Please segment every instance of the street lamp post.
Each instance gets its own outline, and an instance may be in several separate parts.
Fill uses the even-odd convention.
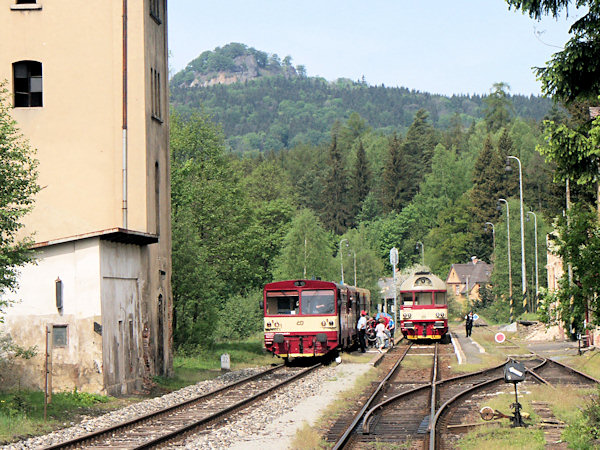
[[[523,202],[522,172],[522,168],[520,159],[514,156],[507,156],[507,161],[506,170],[509,171],[511,170],[510,163],[510,159],[514,159],[518,162],[519,166],[519,181],[520,203],[520,214],[521,236],[521,262],[522,284],[523,307],[527,312],[527,300],[526,277],[525,255],[524,234],[524,225]]]
[[[354,250],[353,254],[354,258],[354,286],[357,286],[357,282],[356,267],[356,253]]]
[[[535,239],[534,237],[535,260],[535,305],[536,311],[538,306],[539,285],[538,272],[538,245],[537,240],[538,242],[537,231],[537,216],[532,210],[526,213],[534,216],[534,231]]]
[[[495,241],[495,228],[493,223],[489,222],[485,222],[486,227],[485,227],[487,232],[487,225],[490,225],[492,230],[493,240],[493,250],[495,254],[495,246],[496,248]]]
[[[506,204],[507,210],[507,243],[508,265],[509,291],[510,311],[510,321],[512,324],[514,316],[514,307],[512,291],[512,283],[511,260],[510,232],[510,221],[509,206],[508,201],[502,198],[498,200],[498,201]],[[500,205],[498,205],[498,209],[501,209]]]
[[[344,276],[343,263],[342,244],[343,241],[346,241],[346,245],[348,248],[348,239],[341,239],[339,243],[340,260],[341,268],[341,284],[344,284]]]
[[[420,245],[422,260],[422,264],[424,267],[424,247],[422,242],[418,241],[416,247],[416,249],[418,249]]]
[[[397,297],[396,274],[396,267],[399,260],[399,256],[397,248],[393,247],[390,251],[390,263],[393,268],[393,287],[394,309],[394,323],[396,324],[398,323],[397,316]]]

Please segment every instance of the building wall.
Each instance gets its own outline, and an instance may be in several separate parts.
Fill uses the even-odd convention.
[[[143,246],[102,241],[100,263],[102,278],[102,327],[104,381],[107,392],[113,395],[123,394],[142,389],[144,375],[142,329],[143,325],[142,302],[142,290],[147,281],[144,276],[146,269],[144,265],[145,248]]]
[[[13,373],[6,381],[13,381],[15,386],[44,389],[45,337],[46,326],[58,325],[67,327],[67,346],[55,347],[52,352],[53,374],[53,386],[55,390],[71,390],[75,387],[81,390],[103,392],[102,357],[102,336],[94,331],[94,322],[101,324],[99,239],[86,239],[50,246],[37,251],[37,265],[28,265],[21,270],[19,280],[21,289],[7,297],[16,302],[6,310],[4,329],[16,342],[25,347],[37,346],[37,355],[30,361],[20,361]],[[55,282],[59,277],[62,282],[63,308],[57,310]]]
[[[30,59],[42,63],[43,107],[14,108],[13,115],[23,133],[37,151],[39,163],[39,183],[42,187],[31,214],[26,217],[24,234],[33,234],[38,246],[54,246],[57,242],[83,240],[104,230],[124,229],[157,236],[157,243],[139,245],[137,251],[138,281],[134,290],[127,281],[105,281],[97,267],[94,280],[85,281],[94,287],[95,309],[82,304],[88,318],[102,313],[109,323],[103,324],[103,333],[117,336],[118,345],[135,344],[135,357],[155,374],[169,375],[172,371],[172,327],[170,200],[170,180],[169,176],[166,0],[157,1],[159,21],[152,17],[150,0],[137,1],[83,2],[76,0],[39,0],[35,5],[16,5],[16,0],[9,0],[0,7],[0,38],[3,43],[0,55],[0,80],[8,79],[8,90],[13,91],[12,63]],[[23,315],[11,308],[11,321],[47,321],[50,317],[28,305],[36,304],[39,287],[33,276],[23,280],[19,294],[23,300]],[[120,316],[111,307],[135,311],[134,340],[118,332]],[[132,258],[129,249],[118,247],[104,252],[101,260],[109,266],[123,258]],[[128,390],[135,384],[121,371],[114,379],[104,373],[109,387],[125,381]],[[115,291],[116,302],[103,301],[106,289]],[[137,366],[131,370],[137,378],[143,371]],[[111,351],[108,341],[103,340],[104,352]],[[64,254],[63,267],[72,267]],[[79,286],[76,295],[83,293],[86,286]],[[130,308],[130,301],[139,302],[135,309]],[[65,289],[75,289],[65,280]],[[160,73],[160,83],[153,76]]]

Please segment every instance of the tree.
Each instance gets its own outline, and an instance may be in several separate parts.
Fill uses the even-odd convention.
[[[515,156],[516,153],[514,148],[513,141],[507,129],[504,128],[498,140],[497,149],[498,147],[498,153],[500,160],[499,170],[504,174],[503,180],[500,180],[501,188],[499,192],[506,198],[519,195],[519,175],[517,170],[506,171],[505,168],[508,160],[508,156]],[[521,162],[525,165],[525,160]]]
[[[330,237],[314,213],[307,208],[298,212],[292,221],[290,228],[284,239],[280,255],[276,259],[274,273],[274,280],[296,279],[309,278],[336,279],[336,266],[333,259],[333,250]]]
[[[410,189],[409,202],[416,193],[419,185],[426,173],[430,171],[433,154],[438,139],[435,131],[429,120],[429,114],[425,109],[420,109],[415,114],[413,121],[407,131],[403,144],[403,151],[406,156],[406,171],[410,176],[410,180],[407,187]]]
[[[388,154],[386,163],[383,169],[381,191],[381,202],[385,212],[389,212],[393,211],[400,212],[403,206],[407,205],[416,191],[416,186],[410,186],[410,190],[408,190],[407,182],[409,179],[405,155],[401,143],[396,134],[389,139],[388,148]]]
[[[330,147],[328,160],[329,172],[324,180],[322,193],[323,203],[321,213],[322,220],[326,228],[332,231],[336,234],[343,234],[349,225],[350,216],[349,191],[344,167],[343,156],[337,145],[337,138],[334,133]]]
[[[557,254],[565,261],[569,261],[572,268],[572,283],[566,275],[559,280],[560,288],[557,294],[559,302],[560,315],[565,324],[570,324],[574,332],[583,332],[583,322],[586,317],[596,325],[600,325],[600,315],[596,313],[600,308],[600,259],[598,255],[600,251],[600,226],[597,221],[593,210],[583,205],[576,204],[568,212],[567,217],[559,217],[558,232],[555,241]],[[587,315],[588,310],[595,313],[591,315]]]
[[[371,173],[368,162],[366,158],[366,153],[363,146],[362,140],[359,140],[359,145],[356,154],[356,159],[350,186],[351,188],[350,196],[352,200],[352,218],[356,217],[362,209],[363,203],[370,191],[371,177]]]
[[[474,222],[478,224],[482,230],[486,221],[492,221],[499,216],[496,208],[498,198],[506,196],[504,188],[505,166],[505,160],[500,156],[499,152],[493,145],[491,137],[488,135],[473,169],[473,187],[470,193],[471,204],[471,211],[474,217]]]
[[[600,91],[600,4],[594,0],[506,0],[510,8],[514,8],[522,11],[537,20],[546,15],[557,17],[571,5],[583,9],[587,8],[587,12],[571,26],[569,32],[572,36],[566,44],[563,50],[555,53],[545,67],[536,68],[537,77],[542,81],[542,90],[546,95],[555,97],[568,103],[581,98],[595,99]]]
[[[25,225],[21,222],[26,214],[30,212],[34,204],[34,198],[40,189],[37,183],[38,174],[37,170],[38,164],[34,157],[35,151],[20,132],[15,121],[10,114],[10,95],[4,84],[0,82],[0,315],[4,307],[8,306],[9,302],[3,295],[8,291],[15,291],[18,286],[18,269],[23,266],[33,261],[34,256],[31,247],[33,240],[29,237],[21,237],[19,233]]]
[[[255,262],[258,258],[251,250],[258,249],[255,220],[236,173],[225,157],[222,135],[219,128],[212,124],[207,117],[196,114],[185,120],[176,114],[171,117],[172,185],[172,250],[174,313],[174,336],[176,345],[188,347],[209,347],[215,338],[210,319],[224,306],[230,296],[258,287],[265,277],[256,269]]]
[[[490,132],[494,132],[508,125],[514,112],[514,109],[508,97],[508,92],[510,88],[508,84],[501,82],[494,84],[490,95],[483,99],[484,104],[485,122],[489,133]]]

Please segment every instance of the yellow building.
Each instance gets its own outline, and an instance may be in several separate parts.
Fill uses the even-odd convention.
[[[480,288],[489,284],[493,266],[477,259],[476,257],[472,257],[472,262],[463,264],[452,264],[446,282],[448,290],[448,295],[454,296],[458,301],[464,305],[470,305],[475,301],[480,301]]]
[[[169,374],[172,369],[172,326],[170,188],[168,136],[167,33],[166,0],[132,0],[88,2],[77,0],[6,0],[0,8],[0,80],[7,80],[14,102],[13,117],[38,154],[40,187],[34,210],[25,220],[27,234],[35,233],[37,263],[21,270],[19,291],[8,298],[17,302],[6,311],[4,329],[19,345],[38,347],[38,356],[24,366],[14,380],[22,386],[43,387],[46,326],[51,332],[54,389],[78,389],[119,394],[141,389],[144,381],[157,374]]]

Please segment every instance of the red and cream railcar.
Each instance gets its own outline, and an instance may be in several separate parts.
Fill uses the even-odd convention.
[[[430,272],[415,272],[401,284],[400,289],[401,302],[400,313],[400,329],[405,338],[414,340],[419,339],[448,341],[448,308],[446,299],[447,291],[446,283]]]
[[[318,280],[288,280],[265,284],[263,295],[265,349],[273,354],[286,359],[290,358],[323,356],[335,350],[342,350],[353,346],[358,340],[356,326],[361,310],[370,310],[370,292],[366,289]]]

